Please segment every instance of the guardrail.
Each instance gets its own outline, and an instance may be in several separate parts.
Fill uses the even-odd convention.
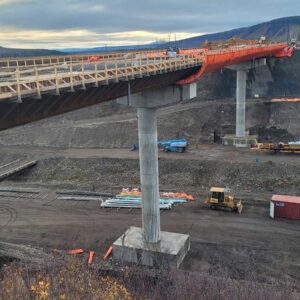
[[[121,80],[132,80],[137,78],[189,68],[202,65],[201,59],[187,55],[182,55],[172,58],[165,55],[154,57],[145,54],[145,58],[140,52],[139,55],[133,56],[129,58],[94,62],[89,63],[83,60],[79,63],[70,62],[69,64],[52,66],[40,68],[36,67],[23,70],[19,67],[14,71],[0,72],[0,100],[16,100],[22,103],[22,98],[35,96],[41,98],[43,93],[54,92],[57,96],[63,90],[75,91],[75,87],[79,87],[85,90],[87,84],[92,84],[97,87],[100,85],[107,85],[111,82],[117,82]]]
[[[6,69],[13,70],[17,68],[40,67],[44,67],[56,65],[60,65],[66,63],[79,63],[83,61],[87,61],[94,57],[96,57],[102,60],[112,60],[134,57],[135,55],[161,52],[158,48],[154,50],[130,51],[108,52],[80,54],[66,55],[37,56],[33,57],[27,57],[5,58],[0,58],[0,71],[5,71]]]

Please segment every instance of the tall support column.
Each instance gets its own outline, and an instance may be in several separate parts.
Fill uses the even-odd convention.
[[[138,118],[139,151],[140,167],[140,176],[142,195],[142,228],[135,227],[131,227],[118,239],[113,244],[113,255],[115,259],[164,269],[178,267],[184,258],[190,247],[190,240],[189,235],[160,231],[159,174],[158,169],[157,121],[157,116],[158,108],[164,106],[173,104],[196,97],[197,88],[196,83],[182,87],[174,86],[170,86],[159,89],[148,89],[139,93],[131,94],[130,85],[128,87],[128,96],[120,98],[116,101],[121,104],[137,108]]]
[[[140,172],[142,196],[142,209],[143,236],[145,243],[159,243],[160,239],[160,220],[159,197],[158,161],[157,132],[157,108],[138,108],[138,121],[139,143]]]
[[[229,145],[233,144],[237,147],[246,147],[250,145],[256,141],[256,136],[252,136],[246,135],[246,92],[247,74],[248,70],[258,68],[266,65],[266,58],[260,58],[248,62],[240,63],[242,64],[228,66],[227,68],[233,70],[237,72],[236,102],[236,130],[235,135],[228,135],[223,138],[223,142],[225,145]]]
[[[236,137],[239,137],[244,138],[245,136],[245,125],[246,127],[245,120],[246,100],[246,89],[247,71],[243,69],[239,69],[241,70],[237,70],[237,79],[236,100]]]

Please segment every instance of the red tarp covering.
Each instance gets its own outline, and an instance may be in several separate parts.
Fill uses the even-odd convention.
[[[226,66],[238,64],[249,61],[259,58],[270,57],[289,57],[293,54],[294,48],[290,48],[287,43],[279,43],[281,44],[259,45],[255,45],[240,47],[242,46],[236,46],[224,49],[219,50],[199,49],[181,50],[180,53],[181,54],[191,55],[202,60],[203,64],[197,72],[185,79],[178,81],[177,84],[182,85],[191,83],[195,81],[201,77],[205,73],[213,72],[221,69]]]

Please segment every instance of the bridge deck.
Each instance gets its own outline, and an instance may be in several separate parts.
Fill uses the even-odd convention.
[[[74,90],[74,87],[80,87],[85,89],[87,84],[102,85],[107,85],[112,82],[126,81],[153,75],[161,74],[194,67],[200,67],[202,62],[199,58],[186,55],[181,55],[175,58],[170,58],[165,55],[161,55],[156,57],[142,57],[140,54],[139,58],[133,59],[129,59],[125,58],[112,61],[104,61],[73,63],[59,66],[55,65],[54,66],[38,68],[38,67],[21,70],[18,68],[14,71],[4,71],[0,72],[0,100],[16,99],[20,100],[24,97],[35,96],[40,97],[45,93],[54,92],[59,95],[60,90],[65,89]]]
[[[212,50],[200,48],[196,49],[180,49],[179,54],[174,57],[167,56],[165,51],[157,50],[153,51],[123,52],[104,54],[61,56],[46,57],[16,58],[0,60],[0,130],[23,124],[51,116],[81,108],[127,95],[129,88],[128,82],[130,82],[130,90],[132,94],[149,89],[156,89],[175,84],[187,84],[195,81],[206,72],[216,71],[228,65],[237,64],[258,58],[267,57],[278,57],[291,56],[293,51],[286,43],[259,45],[244,45],[236,47],[229,47],[218,50]]]

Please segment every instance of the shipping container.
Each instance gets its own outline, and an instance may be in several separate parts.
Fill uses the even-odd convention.
[[[273,195],[272,199],[270,203],[270,217],[273,218],[284,218],[300,220],[300,197],[295,196],[279,195]]]

